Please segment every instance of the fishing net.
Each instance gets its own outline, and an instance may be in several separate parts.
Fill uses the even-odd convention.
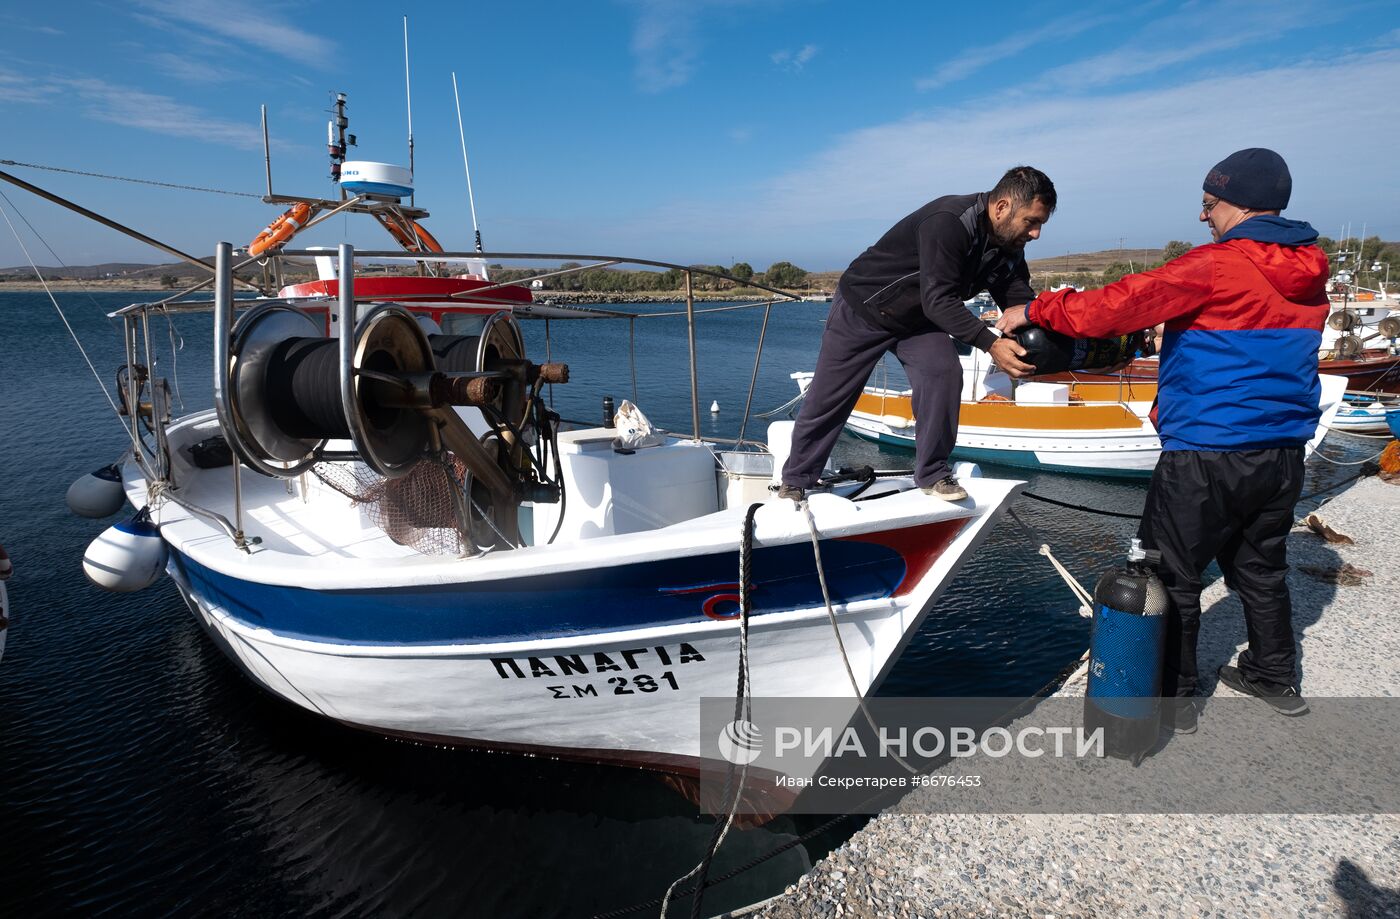
[[[475,549],[472,539],[472,515],[465,494],[466,468],[449,453],[443,458],[428,457],[421,460],[405,475],[387,479],[360,463],[318,463],[311,471],[322,482],[363,508],[370,522],[383,531],[396,543],[410,547],[425,555],[460,557]]]

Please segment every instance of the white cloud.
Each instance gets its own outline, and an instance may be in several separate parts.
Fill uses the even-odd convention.
[[[960,81],[993,64],[1012,57],[1034,46],[1053,41],[1069,38],[1109,22],[1118,17],[1095,17],[1078,14],[1049,22],[1037,28],[1017,33],[990,44],[971,48],[956,55],[941,65],[929,76],[915,81],[916,90],[924,91],[932,90]]]
[[[0,68],[0,103],[34,104],[52,101],[60,92],[59,88],[41,79]]]
[[[1275,148],[1290,162],[1295,194],[1288,215],[1312,221],[1322,232],[1344,220],[1368,221],[1390,239],[1400,232],[1400,179],[1393,167],[1393,151],[1400,143],[1400,99],[1383,95],[1369,118],[1365,142],[1339,146],[1337,100],[1350,98],[1357,86],[1400,86],[1400,51],[1391,50],[1335,61],[1310,61],[1238,75],[1213,77],[1148,91],[1068,97],[1058,92],[1015,102],[980,99],[964,107],[921,115],[848,133],[801,166],[734,195],[678,202],[618,230],[621,238],[652,239],[687,220],[693,241],[723,237],[725,245],[761,258],[811,252],[827,266],[840,266],[901,216],[935,196],[989,188],[1004,169],[1023,162],[1045,170],[1057,184],[1061,205],[1031,257],[1116,246],[1120,236],[1139,246],[1157,246],[1172,238],[1205,241],[1197,222],[1200,182],[1211,165],[1234,150],[1255,145]]]
[[[654,95],[689,83],[698,68],[703,42],[700,26],[702,15],[721,9],[730,9],[760,4],[771,0],[623,0],[638,13],[630,46],[635,62],[635,74],[638,86],[643,91]]]
[[[261,132],[259,126],[251,122],[245,124],[212,116],[196,107],[178,101],[168,96],[150,93],[92,78],[62,78],[51,81],[81,103],[86,117],[169,136],[192,138],[241,148],[254,149],[261,146]]]
[[[139,5],[155,15],[144,18],[150,23],[167,27],[176,22],[190,27],[197,34],[215,34],[246,46],[299,62],[327,64],[335,53],[335,44],[316,33],[300,29],[281,17],[252,5],[243,4],[233,7],[218,0],[135,0]]]
[[[1064,64],[1046,71],[1041,78],[1042,83],[1074,88],[1105,86],[1191,61],[1202,60],[1208,66],[1222,63],[1221,53],[1239,48],[1256,47],[1290,32],[1320,26],[1331,16],[1328,11],[1307,3],[1290,6],[1254,1],[1246,2],[1191,5],[1149,23],[1137,34],[1110,51]]]
[[[801,72],[810,61],[817,55],[820,50],[819,46],[812,44],[806,44],[795,52],[785,49],[778,50],[771,54],[770,58],[775,65],[790,72]]]
[[[637,3],[638,17],[633,33],[631,47],[636,63],[636,77],[640,88],[647,93],[659,93],[685,84],[691,79],[698,57],[699,43],[695,12],[698,5],[678,0],[643,0]]]
[[[188,57],[167,52],[151,54],[149,59],[157,69],[183,82],[209,84],[227,82],[241,78],[241,73],[213,62],[202,56]]]

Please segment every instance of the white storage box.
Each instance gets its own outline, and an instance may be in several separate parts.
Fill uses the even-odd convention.
[[[613,450],[614,429],[596,428],[560,433],[558,440],[564,485],[567,492],[564,524],[555,542],[646,531],[719,511],[716,457],[706,445],[690,442],[671,442],[624,453]],[[558,520],[560,504],[536,504],[533,509],[534,538],[540,543],[548,540]]]
[[[1015,402],[1023,404],[1069,404],[1070,387],[1066,384],[1038,382],[1028,382],[1017,385],[1015,392]]]

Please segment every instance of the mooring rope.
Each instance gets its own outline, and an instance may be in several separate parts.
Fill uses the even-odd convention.
[[[1337,466],[1360,466],[1374,461],[1378,459],[1384,451],[1384,449],[1363,460],[1353,461],[1341,461],[1333,459],[1327,456],[1319,449],[1313,451],[1313,455],[1317,456],[1322,459]]]
[[[1045,503],[1065,508],[1103,516],[1127,519],[1141,519],[1142,513],[1135,514],[1112,511],[1069,503],[1039,495],[1028,491],[1023,490],[1020,494],[1025,497]]]
[[[814,552],[815,565],[829,621],[832,627],[837,647],[858,705],[871,729],[878,735],[880,730],[867,705],[852,668],[839,629],[825,576],[819,543],[819,538],[814,517],[805,497],[800,503],[800,507],[806,518]],[[891,751],[888,755],[911,774],[918,775],[920,771],[904,759]]]
[[[1035,529],[1025,522],[1015,513],[1014,509],[1008,508],[1006,513],[1020,529],[1032,544],[1038,546],[1038,553],[1045,557],[1080,602],[1079,614],[1087,618],[1092,616],[1094,601],[1089,593],[1054,555],[1048,543]]]
[[[751,604],[749,597],[749,586],[754,525],[756,513],[764,504],[754,503],[749,506],[744,519],[739,552],[739,661],[733,722],[748,722],[751,717],[751,703],[752,691],[748,653],[748,633]],[[717,824],[705,854],[697,865],[670,885],[660,903],[660,919],[665,919],[670,902],[678,886],[698,874],[698,880],[691,889],[696,894],[692,903],[691,918],[695,919],[699,916],[709,869],[715,854],[729,833],[742,798],[747,774],[747,761],[740,766],[737,786],[734,782],[736,764],[730,760],[722,800],[729,799],[732,788],[733,797],[725,820]]]
[[[0,207],[0,211],[36,276],[39,280],[61,320],[64,324],[107,401],[111,407],[119,423],[130,437],[135,448],[137,444],[135,432],[128,429],[116,404],[73,328],[56,299],[46,280],[42,275],[10,218],[8,210]],[[15,208],[9,197],[0,191],[0,195],[11,208]]]
[[[5,160],[0,160],[0,165],[23,167],[61,173],[141,184],[181,190],[220,194],[230,196],[261,199],[262,195],[203,187],[169,183],[153,180],[124,177],[59,167]]]

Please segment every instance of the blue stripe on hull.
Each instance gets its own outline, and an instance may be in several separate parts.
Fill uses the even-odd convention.
[[[443,585],[343,590],[319,590],[257,583],[218,573],[177,552],[171,556],[194,593],[240,622],[285,636],[343,644],[426,645],[512,641],[707,621],[702,606],[716,596],[734,594],[738,576],[738,552],[733,552],[489,581]],[[905,561],[894,549],[868,541],[822,540],[823,564],[835,604],[889,597],[905,577]],[[810,543],[755,549],[752,568],[754,614],[823,606]],[[734,604],[724,600],[715,610],[727,615]]]

